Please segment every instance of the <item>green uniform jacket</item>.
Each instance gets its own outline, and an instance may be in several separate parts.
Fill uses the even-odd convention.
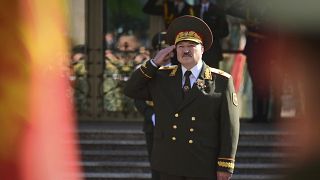
[[[127,83],[124,91],[127,96],[138,99],[153,100],[156,117],[156,124],[154,132],[154,144],[151,161],[152,168],[165,173],[181,176],[194,177],[212,177],[214,180],[217,171],[233,172],[235,156],[238,142],[239,132],[239,117],[238,104],[231,75],[217,69],[211,68],[204,64],[201,72],[197,80],[193,85],[188,95],[183,100],[182,91],[182,74],[181,65],[157,68],[152,65],[150,61],[148,61],[134,72],[130,79]]]

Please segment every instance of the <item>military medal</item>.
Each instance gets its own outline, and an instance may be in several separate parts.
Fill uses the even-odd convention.
[[[196,84],[197,82],[198,87],[201,87],[199,88],[204,89],[206,87],[205,82],[205,81],[201,79],[197,79]]]

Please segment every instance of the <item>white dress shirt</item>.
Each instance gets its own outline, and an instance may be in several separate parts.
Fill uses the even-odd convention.
[[[190,81],[191,89],[193,85],[197,79],[201,71],[203,65],[203,61],[201,59],[197,64],[197,65],[190,69],[190,70],[192,74],[190,76]],[[187,70],[183,65],[181,66],[183,75],[182,76],[182,87],[183,87],[185,80],[184,74]]]

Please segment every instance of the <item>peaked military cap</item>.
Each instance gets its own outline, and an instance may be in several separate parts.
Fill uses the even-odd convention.
[[[188,15],[184,15],[186,16],[181,16],[173,20],[171,24],[169,26],[167,32],[167,40],[170,45],[176,44],[181,41],[192,41],[197,43],[201,43],[204,47],[205,52],[207,50],[211,47],[213,40],[213,36],[211,31],[208,25],[201,19],[197,17]]]

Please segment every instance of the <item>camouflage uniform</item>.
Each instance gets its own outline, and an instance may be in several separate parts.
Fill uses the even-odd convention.
[[[104,110],[111,112],[121,112],[127,114],[130,112],[136,112],[132,98],[129,98],[123,94],[123,89],[126,82],[128,80],[138,63],[134,61],[135,56],[139,54],[135,52],[118,52],[114,55],[108,56],[105,61],[105,65],[103,87],[104,98],[103,105]]]
[[[81,112],[82,111],[87,109],[87,97],[88,91],[87,72],[85,63],[85,59],[81,59],[72,65],[72,67],[74,75],[74,96],[76,107],[77,110]]]

